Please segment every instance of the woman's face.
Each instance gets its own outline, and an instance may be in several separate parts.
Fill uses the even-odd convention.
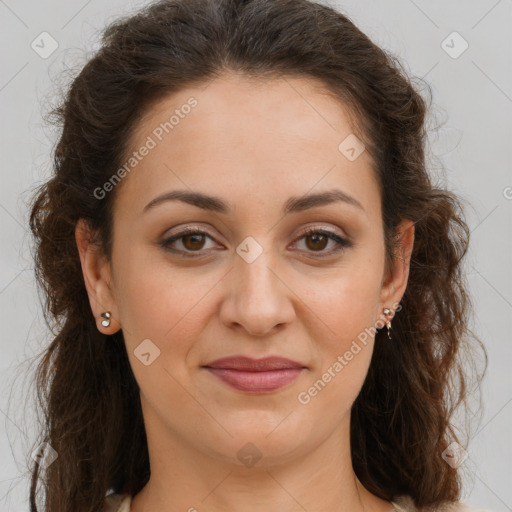
[[[130,362],[140,390],[148,438],[167,437],[208,455],[238,464],[262,457],[260,466],[288,460],[310,453],[334,433],[347,434],[351,407],[363,384],[370,363],[376,327],[383,326],[382,308],[396,308],[405,290],[414,226],[403,224],[404,259],[389,276],[384,274],[384,246],[380,196],[368,152],[358,145],[342,104],[321,91],[319,82],[293,78],[254,83],[236,75],[224,75],[206,87],[188,88],[152,106],[131,139],[132,160],[127,159],[115,203],[112,264],[81,256],[92,306],[100,331],[111,334],[121,327]],[[206,368],[216,360],[241,356],[254,359],[281,357],[298,363],[299,369],[250,372],[219,364],[223,369]],[[107,309],[113,313],[111,327],[101,327],[99,314]],[[154,200],[179,191],[186,200]],[[185,227],[202,233],[184,235]],[[313,227],[314,234],[303,233]]]

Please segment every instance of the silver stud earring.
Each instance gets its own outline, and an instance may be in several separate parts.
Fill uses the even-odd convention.
[[[392,340],[391,339],[390,331],[391,329],[391,323],[388,319],[386,322],[388,337],[388,339]],[[391,314],[391,310],[387,308],[383,308],[383,313],[387,316]]]
[[[108,311],[101,313],[101,317],[105,318],[105,319],[101,321],[101,325],[105,327],[111,326],[110,325],[111,319],[111,313]]]

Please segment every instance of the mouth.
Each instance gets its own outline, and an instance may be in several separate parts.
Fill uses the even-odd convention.
[[[299,375],[308,369],[302,364],[292,360],[280,357],[269,357],[261,359],[254,359],[241,356],[220,359],[202,366],[208,371],[224,383],[237,390],[249,393],[270,393],[282,388],[294,381]]]

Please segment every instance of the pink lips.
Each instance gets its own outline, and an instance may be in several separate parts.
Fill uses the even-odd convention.
[[[253,359],[242,356],[219,359],[204,366],[206,369],[225,383],[238,390],[255,393],[266,393],[274,391],[281,388],[296,379],[301,372],[306,369],[302,364],[282,357],[269,357],[261,359]]]

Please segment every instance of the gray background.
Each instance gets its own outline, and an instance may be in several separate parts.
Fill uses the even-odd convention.
[[[431,85],[434,95],[434,122],[442,125],[431,137],[432,152],[440,158],[432,163],[440,180],[470,204],[466,211],[472,238],[466,269],[476,315],[471,327],[484,342],[489,354],[489,369],[483,384],[481,421],[474,430],[466,461],[461,465],[464,481],[463,501],[495,511],[512,510],[512,386],[511,377],[512,249],[512,175],[511,171],[512,75],[512,0],[451,1],[439,0],[360,0],[328,3],[346,14],[378,44],[397,55],[411,74],[423,78]],[[0,49],[2,57],[2,72],[0,76],[1,167],[0,212],[0,312],[1,316],[0,405],[0,511],[27,511],[28,480],[26,476],[26,465],[34,439],[31,403],[33,392],[29,365],[50,339],[43,321],[33,275],[26,203],[31,189],[49,175],[51,150],[57,136],[52,129],[44,125],[41,114],[68,79],[59,73],[64,67],[79,68],[97,46],[99,31],[118,15],[130,12],[148,2],[127,2],[123,0],[83,0],[53,1],[0,0]],[[40,53],[51,49],[49,37],[39,35],[47,31],[59,46],[50,56],[43,58]],[[456,35],[446,39],[455,30],[470,46],[456,58],[464,41]],[[34,40],[40,46],[38,54],[31,46]],[[41,37],[47,38],[42,49]]]

